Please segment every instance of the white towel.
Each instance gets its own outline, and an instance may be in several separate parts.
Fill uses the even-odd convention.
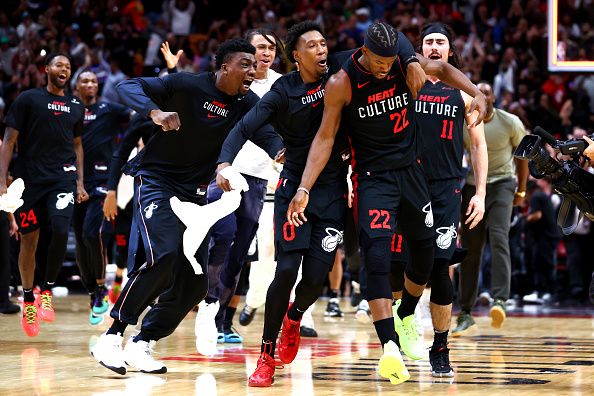
[[[21,198],[25,188],[24,181],[20,178],[14,181],[7,189],[7,193],[1,196],[0,197],[0,210],[11,213],[14,213],[18,208],[22,206],[24,202]]]
[[[175,196],[170,199],[170,204],[173,211],[177,216],[187,227],[183,235],[183,250],[186,257],[192,266],[196,275],[203,274],[202,268],[196,259],[195,254],[210,229],[217,221],[233,212],[238,208],[241,201],[241,191],[247,191],[249,187],[244,177],[233,169],[229,169],[224,176],[229,180],[234,190],[228,192],[224,192],[219,200],[206,205],[201,206],[190,202],[182,202]],[[224,169],[226,170],[233,167],[229,167]]]

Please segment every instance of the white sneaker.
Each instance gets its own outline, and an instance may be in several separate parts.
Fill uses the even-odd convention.
[[[122,344],[123,338],[121,335],[113,334],[107,334],[103,333],[99,338],[96,344],[91,348],[91,355],[103,366],[121,375],[125,375],[127,370],[126,369],[122,351]]]
[[[488,306],[492,305],[492,304],[494,300],[491,296],[489,292],[485,291],[483,292],[481,292],[478,297],[478,301],[480,305],[484,305]]]
[[[537,292],[536,291],[532,293],[524,296],[522,297],[522,301],[526,303],[539,304],[543,304],[544,300],[539,297]]]
[[[359,304],[357,307],[357,310],[355,314],[356,320],[361,323],[365,324],[369,324],[372,320],[369,307],[368,301],[363,299]]]
[[[141,341],[133,342],[133,336],[131,336],[128,341],[123,351],[123,357],[126,364],[137,369],[141,372],[155,374],[162,374],[167,372],[166,366],[162,363],[153,359],[152,354],[152,347],[147,341]]]
[[[197,352],[208,357],[217,353],[217,347],[218,331],[215,322],[215,317],[219,309],[219,301],[209,304],[204,301],[200,302],[195,324],[196,346]]]
[[[314,309],[314,304],[312,304],[304,313],[302,317],[301,324],[299,324],[303,327],[306,327],[311,329],[315,329],[314,321],[313,318],[312,313]]]

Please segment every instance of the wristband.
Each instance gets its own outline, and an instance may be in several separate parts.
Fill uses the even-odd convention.
[[[417,55],[413,55],[406,60],[405,60],[404,64],[407,66],[411,63],[415,62],[419,62],[419,59],[415,56]]]
[[[306,193],[308,195],[310,195],[310,192],[307,188],[303,187],[298,187],[297,191],[302,191]]]
[[[516,195],[522,198],[525,198],[526,194],[526,191],[516,191],[515,194]]]

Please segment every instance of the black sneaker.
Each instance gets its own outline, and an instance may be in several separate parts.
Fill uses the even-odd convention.
[[[13,302],[8,301],[4,303],[0,303],[0,314],[15,314],[19,312],[20,312],[20,306],[12,303]]]
[[[331,298],[328,303],[326,308],[325,315],[325,316],[330,317],[343,317],[344,315],[340,308],[338,298]]]
[[[308,337],[313,338],[318,337],[318,333],[317,332],[314,328],[303,326],[301,326],[300,329],[300,333],[301,337]]]
[[[245,305],[240,314],[239,321],[239,323],[243,326],[248,326],[253,320],[255,316],[255,314],[257,310],[256,308],[251,308],[250,306],[246,305]]]
[[[449,355],[449,350],[446,345],[442,345],[437,348],[432,347],[429,351],[429,358],[432,370],[432,376],[441,378],[444,377],[449,378],[454,377],[454,371],[450,364]]]

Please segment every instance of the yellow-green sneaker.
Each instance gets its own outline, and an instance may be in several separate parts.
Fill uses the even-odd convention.
[[[383,353],[379,361],[378,371],[381,376],[390,380],[391,384],[395,385],[406,381],[411,377],[405,365],[397,345],[392,340],[383,345],[384,347]]]
[[[501,328],[503,323],[506,318],[506,312],[505,301],[498,299],[496,299],[490,309],[490,316],[492,320],[491,326],[495,328]]]
[[[398,334],[400,346],[403,352],[410,358],[414,360],[419,360],[425,358],[427,354],[427,351],[423,343],[423,338],[417,331],[414,313],[402,319],[398,316],[398,308],[400,305],[400,300],[397,300],[393,307],[394,321],[396,333]]]

